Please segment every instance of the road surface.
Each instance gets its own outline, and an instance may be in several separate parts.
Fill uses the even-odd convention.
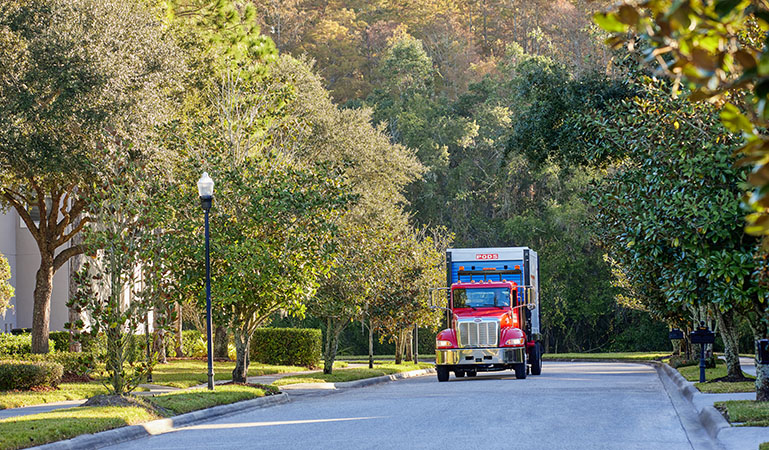
[[[545,362],[542,375],[516,381],[513,372],[481,373],[477,377],[456,379],[453,374],[448,382],[439,383],[434,375],[355,389],[298,394],[291,392],[291,403],[230,416],[163,434],[121,444],[110,449],[311,449],[404,449],[408,448],[467,449],[682,449],[703,448],[701,430],[694,430],[679,417],[675,399],[669,396],[653,367],[639,364],[609,363]]]

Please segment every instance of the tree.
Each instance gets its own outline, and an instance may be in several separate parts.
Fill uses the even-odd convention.
[[[0,5],[0,33],[4,51],[0,52],[0,197],[3,207],[14,207],[36,241],[41,257],[34,290],[32,352],[47,353],[51,290],[54,273],[73,256],[83,252],[84,245],[64,246],[90,222],[88,215],[92,186],[119,181],[100,179],[97,169],[114,150],[128,142],[133,143],[132,152],[142,154],[157,151],[151,139],[155,126],[165,121],[170,113],[166,96],[175,84],[175,75],[181,66],[177,58],[177,49],[166,39],[159,23],[141,2],[80,0],[72,1],[32,1],[24,3],[6,0]]]
[[[747,171],[733,167],[732,150],[738,139],[721,126],[712,107],[670,97],[664,83],[641,76],[641,89],[634,99],[611,108],[588,121],[597,142],[596,153],[617,154],[611,174],[598,183],[593,193],[594,204],[597,208],[598,229],[613,258],[619,261],[635,282],[652,292],[658,290],[669,307],[677,309],[685,316],[690,308],[705,307],[716,320],[724,344],[729,378],[735,380],[743,379],[739,363],[737,316],[766,295],[752,275],[756,268],[753,256],[758,247],[757,239],[745,235],[739,224],[740,210],[739,199]]]
[[[388,274],[382,271],[383,246],[397,237],[401,228],[393,228],[393,221],[405,221],[402,211],[404,186],[421,174],[422,168],[411,151],[400,145],[392,144],[382,130],[370,125],[371,111],[363,109],[341,110],[332,103],[328,92],[322,87],[320,77],[312,72],[309,63],[282,56],[273,69],[272,75],[294,85],[296,98],[286,106],[284,123],[294,123],[290,128],[276,127],[272,133],[273,141],[290,144],[296,164],[311,165],[315,162],[328,161],[341,166],[350,190],[356,197],[356,202],[340,219],[334,242],[337,252],[330,270],[321,278],[318,292],[308,304],[309,312],[326,323],[326,339],[324,349],[325,372],[332,373],[339,335],[352,320],[359,319],[366,308],[386,287],[382,284]]]
[[[115,157],[105,170],[115,170],[107,179],[123,179],[126,183],[107,183],[94,189],[91,198],[91,216],[93,223],[86,232],[84,244],[90,257],[79,274],[80,288],[71,303],[90,318],[88,334],[95,338],[101,333],[105,335],[107,348],[105,368],[108,375],[105,383],[112,394],[119,395],[128,394],[139,385],[156,360],[151,355],[147,361],[134,333],[142,322],[148,325],[147,313],[158,303],[151,293],[161,278],[142,265],[143,255],[156,239],[157,224],[146,211],[154,201],[152,194],[153,174],[160,172],[157,166],[133,159],[127,150]],[[83,322],[67,324],[71,329],[81,331]],[[137,288],[141,279],[144,288],[140,293]]]
[[[0,252],[0,312],[4,317],[6,310],[12,308],[10,301],[14,294],[14,289],[8,281],[11,277],[11,270],[7,260]]]
[[[763,42],[769,26],[769,17],[765,3],[747,0],[737,1],[699,2],[695,1],[624,3],[611,12],[595,14],[594,20],[605,30],[613,34],[608,43],[618,48],[627,42],[632,50],[635,46],[635,36],[627,32],[635,31],[644,44],[640,51],[646,65],[663,74],[670,76],[675,80],[674,92],[682,81],[689,84],[692,101],[705,100],[722,105],[720,118],[726,128],[742,137],[740,165],[753,167],[747,181],[754,187],[752,193],[744,198],[754,211],[747,216],[746,232],[758,235],[769,236],[769,199],[766,187],[769,183],[768,170],[769,138],[763,131],[768,124],[763,106],[769,97],[769,90],[760,61],[766,59],[767,49]],[[769,332],[769,309],[764,298],[753,301],[751,325],[756,338],[766,337]],[[769,365],[757,365],[757,400],[769,402]],[[766,243],[761,258],[765,261]]]

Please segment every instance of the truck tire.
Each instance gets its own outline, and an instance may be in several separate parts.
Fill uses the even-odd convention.
[[[521,363],[514,366],[515,375],[516,379],[525,379],[527,375],[527,367],[526,363]]]
[[[439,382],[443,382],[448,381],[449,377],[449,371],[448,367],[444,366],[436,366],[437,377]]]
[[[538,342],[536,342],[534,347],[532,347],[531,353],[531,375],[540,375],[542,368],[542,355],[541,344]]]
[[[460,378],[464,377],[466,372],[463,370],[455,370],[455,374],[456,378]]]
[[[477,376],[477,371],[475,370],[471,371],[467,371],[466,374],[469,377],[473,377]]]

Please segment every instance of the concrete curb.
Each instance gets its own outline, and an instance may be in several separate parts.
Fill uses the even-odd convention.
[[[81,435],[71,439],[51,443],[36,447],[36,449],[55,450],[93,449],[167,432],[175,428],[193,424],[201,421],[213,419],[235,413],[286,403],[290,401],[286,393],[273,395],[200,410],[164,419],[159,419],[141,424],[123,427],[92,434]]]
[[[662,373],[669,377],[679,388],[682,394],[696,409],[701,423],[708,434],[712,439],[717,439],[718,435],[723,429],[732,427],[729,423],[717,409],[713,405],[708,405],[698,408],[698,402],[694,400],[699,396],[708,395],[702,393],[694,387],[693,383],[686,380],[678,371],[667,364],[658,363]]]
[[[348,389],[365,387],[398,380],[435,374],[435,369],[432,368],[428,369],[422,369],[370,378],[346,382],[332,383],[298,383],[284,386],[280,386],[281,391],[304,390],[327,390]]]

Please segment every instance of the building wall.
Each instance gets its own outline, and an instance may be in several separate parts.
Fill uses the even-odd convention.
[[[0,212],[0,251],[8,261],[11,269],[11,275],[10,284],[15,287],[17,286],[16,253],[16,236],[15,221],[18,221],[18,217],[14,210],[6,213]],[[17,296],[11,299],[11,304],[14,308],[6,311],[4,317],[0,317],[0,332],[10,332],[11,328],[16,328],[16,317],[17,309],[15,306],[17,302],[18,292]]]
[[[22,225],[17,213],[12,209],[4,213],[0,212],[0,251],[8,258],[12,272],[11,284],[15,289],[15,297],[12,301],[15,310],[7,312],[0,331],[6,332],[6,326],[9,332],[11,328],[30,328],[32,324],[33,299],[36,275],[40,260],[39,252],[35,241],[27,228]],[[65,264],[55,273],[51,302],[50,331],[64,330],[64,325],[68,319],[68,313],[66,305],[68,298],[69,266]]]

